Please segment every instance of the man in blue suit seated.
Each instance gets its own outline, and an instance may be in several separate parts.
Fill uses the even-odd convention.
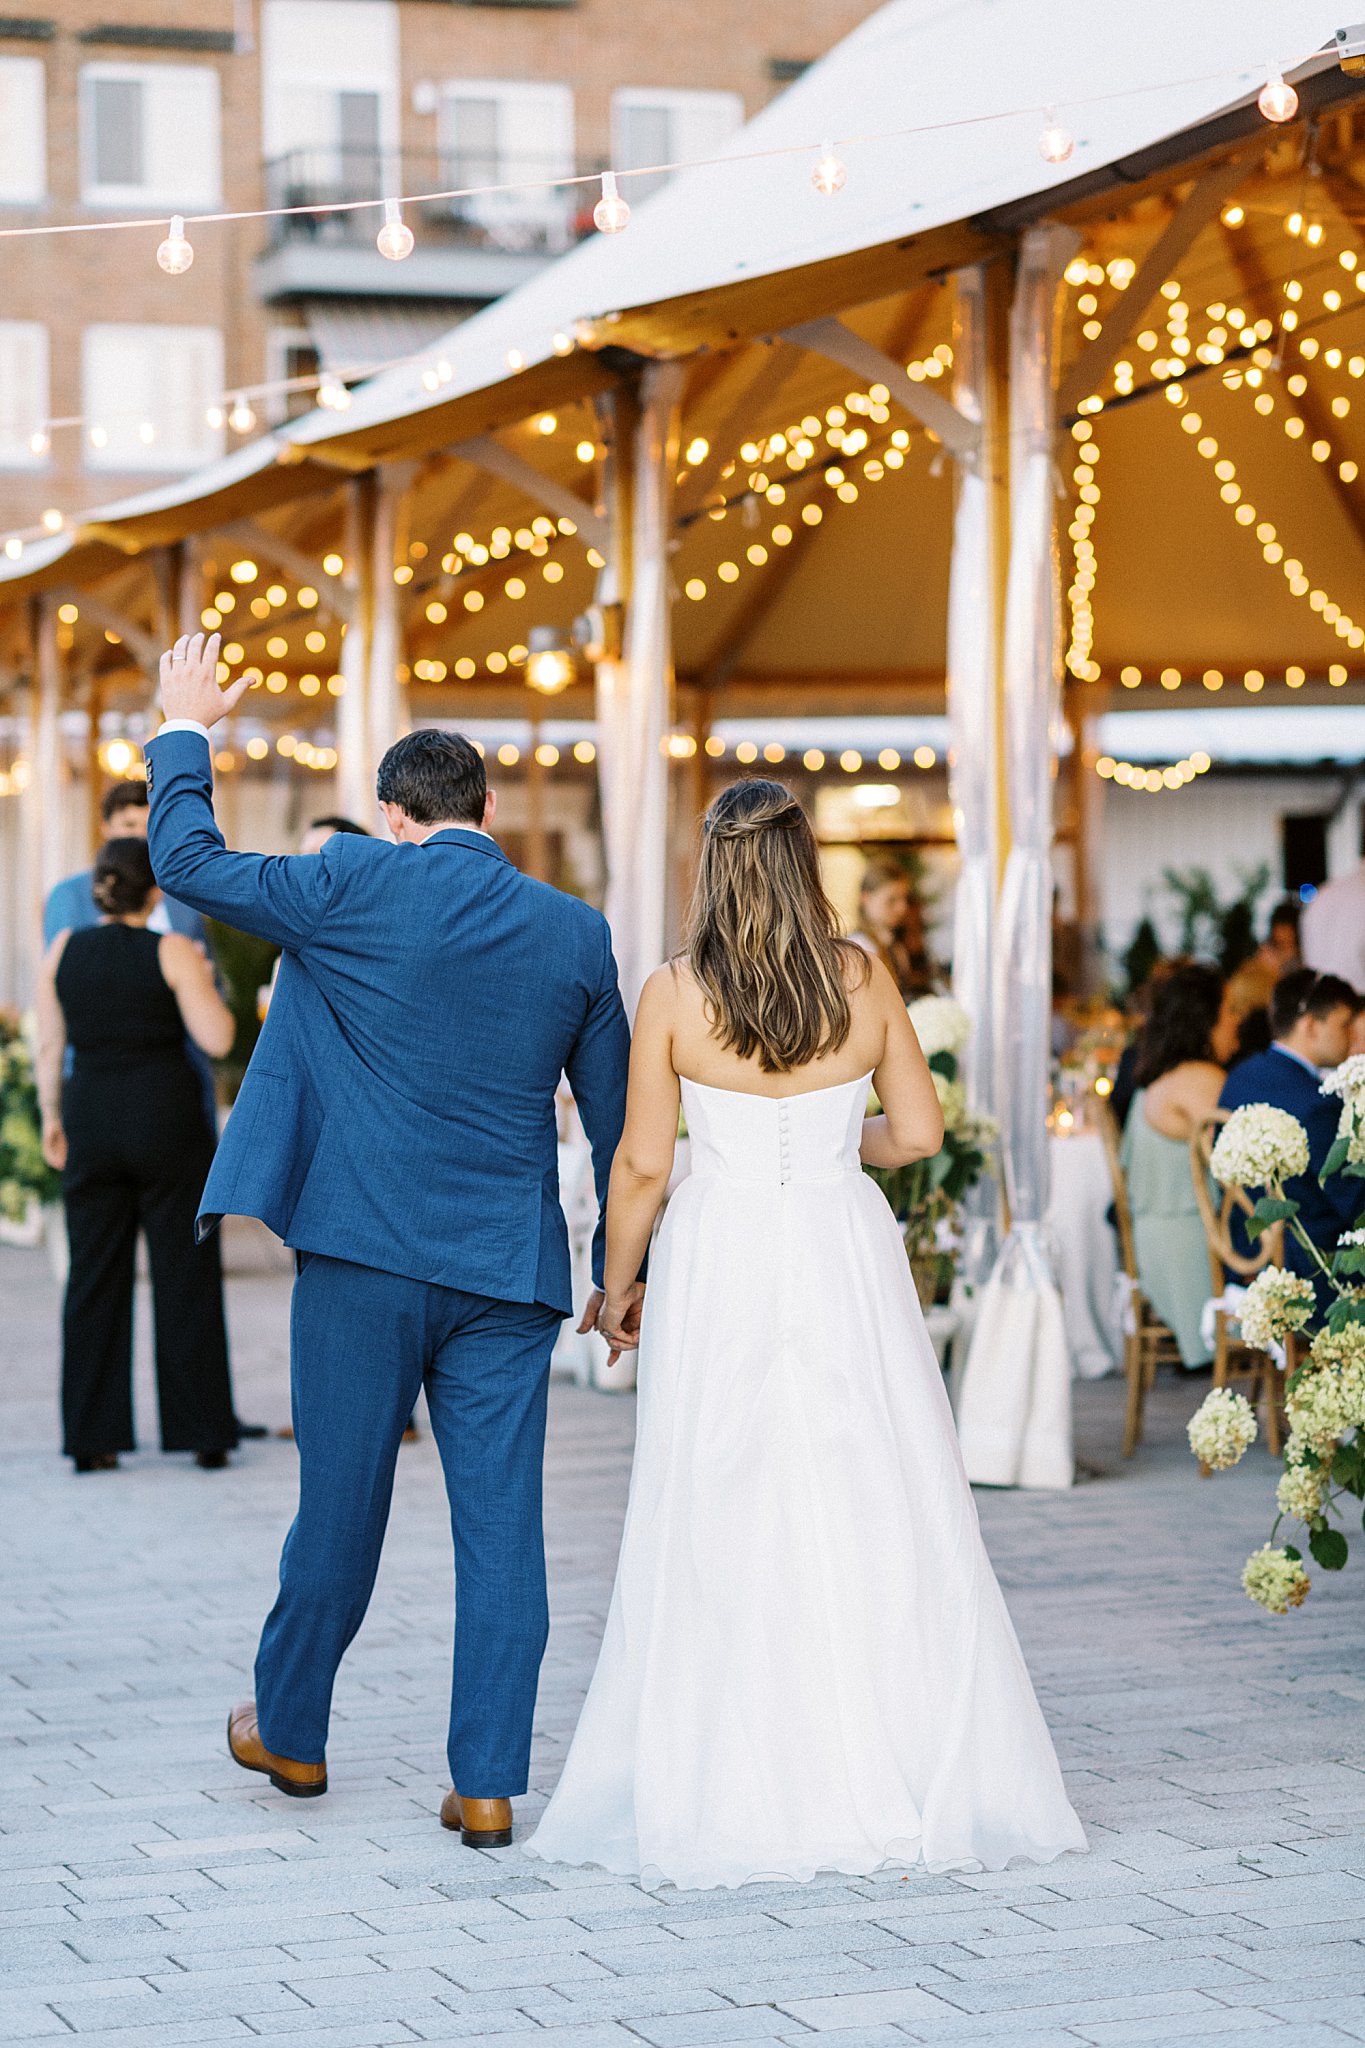
[[[1336,1136],[1341,1106],[1338,1098],[1320,1093],[1320,1073],[1346,1059],[1352,1022],[1363,1003],[1353,988],[1341,978],[1302,967],[1281,978],[1270,1000],[1271,1047],[1239,1063],[1228,1075],[1220,1095],[1220,1107],[1230,1110],[1262,1102],[1293,1114],[1309,1134],[1310,1171],[1286,1183],[1286,1195],[1300,1205],[1300,1221],[1308,1237],[1329,1256],[1341,1232],[1353,1226],[1365,1205],[1365,1182],[1335,1174],[1323,1188],[1317,1178]],[[1319,1281],[1321,1276],[1291,1231],[1285,1230],[1285,1262],[1289,1269]],[[1331,1298],[1323,1285],[1319,1287],[1320,1307],[1326,1310]],[[1250,1248],[1237,1225],[1239,1248]]]
[[[479,1847],[511,1840],[511,1797],[526,1790],[533,1708],[548,1624],[540,1498],[549,1362],[557,1328],[571,1306],[567,1234],[558,1195],[555,1090],[567,1072],[590,1142],[601,1205],[624,1118],[628,1037],[607,924],[595,910],[517,872],[488,833],[496,808],[477,749],[458,735],[418,730],[391,747],[379,768],[378,797],[394,843],[339,832],[314,855],[271,858],[228,851],[213,819],[209,727],[239,701],[247,681],[217,686],[218,637],[193,636],[162,659],[163,728],[148,748],[151,859],[160,883],[182,900],[284,948],[277,989],[202,1199],[201,1231],[229,1212],[261,1217],[297,1254],[291,1325],[293,1418],[300,1463],[300,1499],[256,1661],[256,1695],[229,1719],[233,1756],[295,1797],[326,1791],[325,1751],[334,1674],[365,1613],[379,1561],[400,1438],[423,1384],[450,1500],[458,1593],[445,1824]],[[593,1270],[599,1287],[604,1231],[600,1217]]]

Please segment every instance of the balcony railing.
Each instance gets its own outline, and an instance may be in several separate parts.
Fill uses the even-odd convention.
[[[569,174],[596,175],[599,165],[566,165],[564,157],[499,155],[483,149],[421,154],[345,148],[295,150],[265,164],[267,206],[303,209],[273,218],[269,224],[271,248],[303,242],[352,248],[372,246],[384,218],[377,207],[331,212],[327,208],[353,201],[378,201],[390,195],[501,186],[509,189],[404,205],[404,217],[424,244],[549,257],[560,253],[592,231],[592,208],[599,194],[593,185],[555,186],[550,181]]]

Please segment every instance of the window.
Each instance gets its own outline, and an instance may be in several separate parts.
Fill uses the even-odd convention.
[[[46,427],[49,409],[48,333],[43,323],[28,321],[0,321],[0,467],[34,469],[46,467],[49,459],[45,449],[33,450],[30,438]]]
[[[22,57],[0,57],[0,204],[22,205],[37,202],[46,195],[45,102],[45,67],[41,59]]]
[[[311,199],[382,197],[386,185],[398,191],[402,180],[384,170],[396,167],[398,147],[398,16],[393,0],[351,0],[342,8],[327,0],[265,0],[262,21],[263,133],[273,203],[305,204]]]
[[[564,247],[568,240],[574,200],[571,188],[545,189],[548,181],[571,175],[574,169],[573,98],[568,86],[480,80],[446,82],[438,110],[442,185],[450,188],[504,185],[541,188],[503,191],[449,203],[453,215],[478,227],[494,242],[505,248]]]
[[[221,400],[224,373],[222,337],[218,329],[193,326],[114,324],[88,326],[83,335],[83,401],[86,467],[99,470],[164,472],[190,469],[222,452],[222,431],[209,427],[208,410]]]
[[[627,88],[614,93],[612,104],[613,157],[616,167],[622,171],[664,163],[687,163],[714,157],[744,120],[743,102],[736,93],[685,90],[667,91]],[[660,186],[666,178],[631,178],[623,191],[632,205]]]
[[[209,67],[154,64],[92,63],[82,68],[81,85],[82,193],[88,204],[107,205],[212,206],[220,201],[219,82],[217,72]]]

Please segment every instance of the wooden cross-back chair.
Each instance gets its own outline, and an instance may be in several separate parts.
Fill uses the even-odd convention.
[[[1098,1121],[1110,1174],[1117,1223],[1121,1263],[1126,1278],[1130,1312],[1124,1334],[1124,1369],[1127,1391],[1123,1445],[1124,1458],[1131,1457],[1143,1433],[1146,1396],[1154,1381],[1158,1363],[1164,1360],[1178,1361],[1179,1353],[1174,1333],[1159,1317],[1142,1291],[1138,1274],[1131,1204],[1120,1154],[1119,1124],[1107,1100],[1098,1102]]]
[[[1242,1187],[1218,1187],[1211,1175],[1211,1155],[1219,1130],[1230,1112],[1219,1109],[1202,1120],[1191,1141],[1191,1163],[1194,1185],[1208,1249],[1212,1296],[1222,1296],[1229,1272],[1246,1282],[1270,1264],[1283,1264],[1285,1224],[1277,1223],[1265,1230],[1248,1253],[1233,1242],[1232,1227],[1235,1216],[1250,1216],[1256,1204]],[[1230,1325],[1235,1319],[1219,1308],[1215,1313],[1214,1387],[1222,1387],[1237,1379],[1249,1382],[1248,1397],[1254,1407],[1263,1406],[1266,1443],[1272,1456],[1279,1457],[1283,1438],[1283,1381],[1295,1367],[1294,1339],[1287,1340],[1288,1366],[1283,1376],[1270,1354],[1232,1335]],[[1201,1476],[1210,1476],[1201,1462]]]

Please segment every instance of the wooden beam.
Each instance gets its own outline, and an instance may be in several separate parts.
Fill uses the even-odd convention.
[[[1061,379],[1056,397],[1059,418],[1071,415],[1082,399],[1093,393],[1127,345],[1150,301],[1198,236],[1260,160],[1264,145],[1258,141],[1253,147],[1241,149],[1203,171],[1138,268],[1120,303],[1104,324],[1104,331],[1086,346]]]
[[[287,540],[250,520],[243,520],[222,528],[219,538],[225,543],[236,544],[257,554],[299,581],[318,590],[320,602],[339,619],[349,622],[354,614],[354,597],[351,591],[324,570],[321,564]]]
[[[795,346],[828,358],[870,382],[884,384],[890,394],[890,402],[932,432],[959,461],[975,461],[980,451],[980,428],[964,416],[953,404],[928,385],[909,381],[904,365],[836,319],[819,319],[785,330],[783,337]]]
[[[480,436],[459,444],[457,452],[468,463],[510,485],[550,512],[573,521],[585,545],[592,545],[605,554],[609,542],[608,524],[593,507],[566,486],[538,469],[518,453],[507,448],[490,436]]]
[[[1234,267],[1247,296],[1260,301],[1266,313],[1277,322],[1283,305],[1278,285],[1268,277],[1248,239],[1224,229],[1224,235]],[[1341,428],[1310,384],[1302,395],[1291,399],[1305,423],[1308,439],[1340,444]],[[1357,544],[1365,551],[1365,512],[1352,489],[1341,478],[1330,461],[1318,466]]]
[[[770,341],[729,360],[748,372],[725,380],[726,404],[709,429],[710,452],[705,462],[692,472],[678,501],[677,523],[682,524],[694,515],[720,481],[722,471],[736,459],[736,447],[754,425],[756,415],[776,403],[778,396],[800,368],[801,358],[795,350],[777,347]]]
[[[138,664],[154,681],[158,675],[160,656],[163,650],[158,637],[88,590],[65,589],[54,594],[54,603],[70,602],[76,604],[84,617],[105,630],[115,632],[129,649]]]

